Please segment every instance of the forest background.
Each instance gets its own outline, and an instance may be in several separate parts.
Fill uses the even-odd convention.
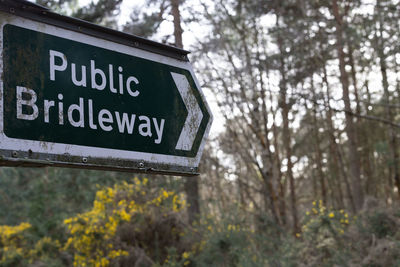
[[[189,178],[56,168],[0,168],[0,266],[400,266],[400,210],[398,206],[400,195],[400,2],[396,0],[216,0],[147,0],[132,10],[130,18],[122,25],[118,22],[122,0],[101,0],[83,5],[76,0],[37,0],[36,2],[57,12],[179,47],[189,42],[190,58],[214,114],[215,122],[201,162],[199,178]]]

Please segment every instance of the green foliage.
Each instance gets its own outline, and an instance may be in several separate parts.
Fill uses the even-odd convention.
[[[343,210],[336,211],[331,209],[326,209],[321,200],[317,202],[315,201],[313,202],[313,206],[310,211],[306,211],[306,215],[303,223],[302,230],[304,238],[312,240],[318,239],[318,236],[322,235],[326,237],[327,236],[334,238],[336,238],[344,233],[349,224],[350,219],[348,213]],[[302,235],[298,232],[297,236],[299,237]]]
[[[87,6],[81,8],[72,14],[72,16],[94,23],[98,24],[102,24],[108,27],[116,27],[116,23],[113,19],[119,12],[119,6],[122,2],[122,0],[98,0],[96,3],[92,2]]]
[[[160,25],[163,20],[163,19],[158,12],[156,12],[149,14],[139,14],[142,13],[138,10],[137,10],[132,13],[131,17],[131,21],[125,25],[124,24],[123,31],[134,35],[135,35],[147,38],[154,34],[156,32]]]
[[[40,238],[45,236],[49,236],[56,239],[64,239],[63,228],[61,222],[66,218],[89,209],[92,203],[99,186],[108,186],[112,185],[117,181],[127,181],[131,179],[129,175],[122,173],[117,173],[71,169],[55,168],[2,168],[0,171],[0,194],[0,224],[13,225],[19,224],[22,221],[29,221],[36,235]]]
[[[195,225],[193,229],[188,229],[185,236],[191,236],[193,246],[187,258],[188,262],[192,266],[275,266],[279,265],[288,266],[295,266],[295,257],[296,253],[294,248],[295,240],[286,233],[280,231],[276,225],[268,218],[257,218],[257,228],[252,222],[252,216],[248,217],[244,216],[237,207],[231,206],[229,214],[226,214],[220,218],[210,215],[204,217]]]
[[[40,5],[44,6],[51,9],[53,11],[94,23],[103,25],[109,27],[115,28],[117,27],[115,19],[119,12],[119,7],[123,0],[105,0],[91,1],[89,5],[80,7],[77,0],[36,0],[35,2]]]
[[[321,201],[315,202],[305,214],[301,233],[297,233],[296,238],[275,224],[268,216],[247,216],[235,204],[229,208],[230,212],[222,216],[210,214],[203,216],[192,226],[186,223],[183,213],[185,202],[182,196],[168,189],[160,188],[158,184],[151,185],[149,180],[135,178],[131,183],[121,182],[111,186],[103,186],[97,190],[95,199],[90,208],[75,214],[63,222],[59,221],[53,231],[61,231],[52,235],[63,237],[58,239],[47,236],[41,237],[37,232],[41,230],[29,223],[22,223],[11,226],[6,225],[0,226],[0,266],[26,266],[31,264],[35,266],[131,266],[135,265],[167,267],[182,266],[296,266],[345,266],[349,263],[359,266],[397,266],[400,253],[399,210],[384,209],[379,206],[364,211],[354,218],[344,211],[326,208]]]
[[[396,224],[394,220],[385,212],[381,211],[376,211],[378,212],[375,212],[370,215],[368,215],[367,220],[369,228],[369,232],[376,234],[378,238],[382,238],[388,236],[393,236],[397,229],[396,228]]]
[[[297,233],[296,235],[302,242],[306,246],[302,246],[301,253],[305,256],[301,259],[306,265],[315,266],[322,263],[326,266],[330,266],[336,264],[340,265],[346,263],[346,256],[347,252],[344,248],[347,241],[348,236],[346,236],[349,226],[352,222],[348,213],[343,210],[335,210],[324,206],[321,200],[317,201],[313,201],[311,209],[306,212],[303,222],[302,233]]]

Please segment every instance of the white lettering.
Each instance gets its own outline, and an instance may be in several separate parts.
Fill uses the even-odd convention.
[[[123,75],[120,73],[119,74],[119,93],[122,94],[123,94]],[[122,72],[123,70],[123,69],[120,65],[118,68],[119,73],[120,72]]]
[[[16,88],[17,108],[17,119],[32,120],[36,119],[38,117],[39,113],[37,105],[35,104],[37,100],[37,96],[35,92],[31,89],[26,88],[21,86],[17,86]],[[22,105],[26,105],[31,107],[33,110],[32,114],[23,114],[22,107]],[[23,93],[28,94],[32,97],[28,100],[24,100],[22,99],[22,95]]]
[[[86,66],[82,65],[81,70],[81,80],[79,81],[77,80],[76,75],[76,66],[73,62],[71,65],[71,74],[72,82],[77,86],[81,86],[86,87]]]
[[[113,69],[113,65],[109,64],[109,77],[110,87],[110,91],[114,93],[117,93],[117,89],[115,88],[114,87]]]
[[[139,82],[136,77],[132,76],[131,76],[127,79],[126,84],[127,90],[130,95],[134,97],[137,97],[139,95],[139,91],[137,90],[133,92],[132,93],[131,86],[131,82],[134,82],[135,84],[139,84]]]
[[[63,102],[61,102],[62,98],[63,100],[63,96],[62,94],[58,94],[58,98],[60,101],[58,104],[59,110],[59,115],[58,113],[59,120],[59,124],[62,125],[64,124],[64,119],[63,106]]]
[[[84,99],[83,98],[79,98],[79,105],[75,104],[70,105],[70,106],[68,109],[68,119],[71,125],[75,127],[84,127],[84,102],[83,104]],[[76,111],[79,113],[79,120],[77,121],[75,121],[73,117],[73,112]]]
[[[89,127],[92,129],[97,129],[97,125],[94,124],[93,119],[93,106],[92,99],[89,99],[88,102],[89,118]]]
[[[119,112],[116,111],[115,114],[118,127],[120,133],[125,133],[125,127],[128,133],[128,134],[132,134],[134,126],[136,116],[135,114],[131,114],[131,118],[130,121],[127,113],[122,113],[122,121]]]
[[[93,60],[90,61],[91,65],[91,84],[92,88],[100,90],[102,90],[105,88],[106,84],[106,77],[103,71],[100,69],[95,68],[95,61]],[[97,84],[96,79],[96,75],[100,75],[101,79],[101,83],[99,84]]]
[[[157,144],[161,143],[163,132],[164,125],[165,121],[166,120],[162,119],[161,120],[160,126],[159,126],[156,118],[153,118],[153,121],[154,125],[157,135],[157,139],[155,141],[156,145]]]
[[[54,81],[55,79],[55,71],[65,71],[67,67],[67,63],[66,56],[62,53],[57,51],[51,50],[49,51],[50,55],[50,80]],[[55,57],[57,57],[61,59],[62,60],[62,64],[60,65],[55,65]]]
[[[140,124],[139,127],[139,134],[143,136],[147,136],[151,137],[152,135],[151,130],[151,126],[150,119],[146,116],[139,116],[139,120],[144,121],[146,122]],[[142,129],[146,128],[147,130],[145,131]]]
[[[47,123],[49,123],[49,113],[50,107],[54,107],[55,103],[54,101],[44,100],[44,121]]]
[[[104,123],[113,123],[113,118],[111,112],[106,109],[101,109],[98,115],[98,119],[100,127],[105,131],[110,131],[114,128],[110,125],[104,125]]]

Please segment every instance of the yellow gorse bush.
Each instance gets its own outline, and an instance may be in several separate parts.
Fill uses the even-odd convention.
[[[31,228],[31,224],[24,222],[19,225],[15,226],[10,226],[6,225],[0,226],[0,265],[2,265],[6,262],[14,258],[19,257],[23,257],[27,252],[26,245],[26,241],[23,235],[25,231]]]
[[[65,250],[70,250],[74,255],[74,266],[97,266],[102,267],[110,265],[112,260],[129,255],[128,251],[124,250],[119,243],[113,242],[119,226],[125,223],[136,222],[146,214],[151,212],[156,209],[157,213],[161,212],[166,214],[172,212],[180,212],[185,206],[185,202],[182,197],[173,192],[162,189],[155,192],[150,192],[147,186],[148,180],[146,179],[140,180],[136,177],[133,183],[124,183],[99,190],[96,194],[92,210],[85,213],[79,214],[75,217],[66,219],[64,222],[68,229],[70,235],[64,247]]]
[[[35,242],[26,238],[26,232],[32,228],[31,224],[24,222],[16,226],[10,226],[6,225],[0,226],[0,266],[6,265],[7,266],[13,265],[19,263],[24,265],[39,260],[39,261],[46,257],[49,253],[53,252],[57,253],[61,247],[59,240],[54,240],[49,237],[45,237]]]
[[[312,208],[308,211],[306,211],[305,219],[301,230],[303,234],[312,233],[319,231],[326,226],[329,231],[334,235],[338,234],[340,235],[344,233],[349,224],[349,217],[348,213],[343,210],[334,210],[326,208],[323,204],[322,200],[317,201],[312,201]],[[295,236],[299,237],[302,235],[298,232]]]

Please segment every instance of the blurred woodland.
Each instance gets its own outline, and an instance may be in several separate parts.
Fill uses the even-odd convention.
[[[77,0],[36,0],[38,4],[49,7],[53,11],[182,48],[186,31],[191,33],[190,58],[214,115],[214,129],[211,133],[201,161],[199,178],[189,178],[54,168],[0,168],[0,266],[400,266],[400,40],[400,1],[396,0],[185,0],[146,0],[143,8],[133,10],[129,21],[123,25],[117,23],[122,0],[99,0],[82,7]],[[171,25],[172,32],[161,31],[164,24]]]

